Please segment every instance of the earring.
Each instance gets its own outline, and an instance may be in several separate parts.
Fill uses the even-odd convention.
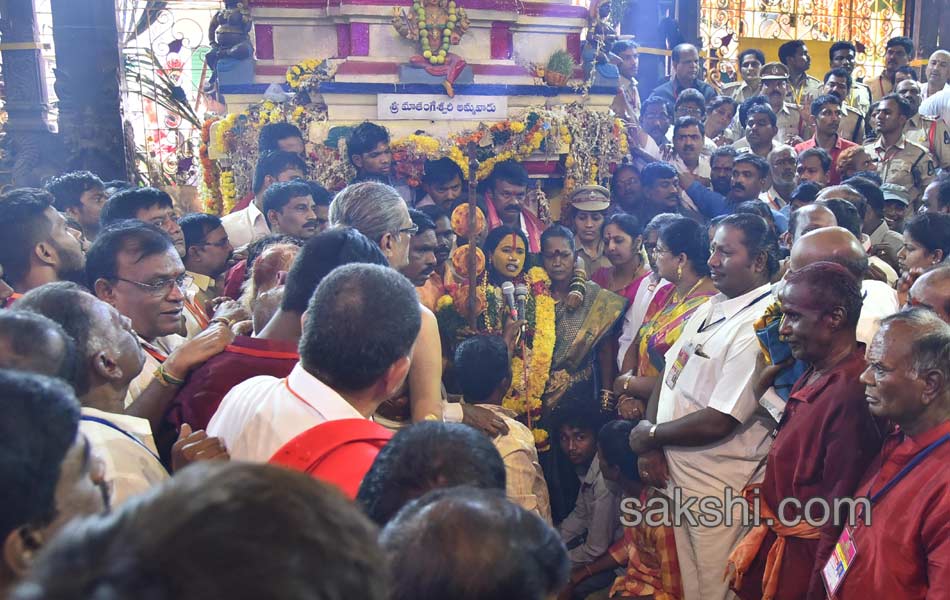
[[[683,269],[682,265],[679,265],[677,269],[677,281],[681,280],[682,278],[682,273]]]

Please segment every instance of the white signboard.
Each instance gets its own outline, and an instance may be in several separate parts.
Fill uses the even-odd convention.
[[[379,94],[377,98],[378,120],[425,120],[429,121],[446,120],[503,120],[507,118],[507,96],[467,96],[459,95],[453,98],[436,94]]]

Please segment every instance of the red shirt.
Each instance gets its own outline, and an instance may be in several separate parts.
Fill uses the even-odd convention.
[[[832,159],[829,174],[829,185],[837,185],[842,181],[838,172],[837,165],[839,155],[844,149],[857,144],[847,140],[838,135],[836,139],[835,145],[829,153]],[[795,151],[799,154],[805,150],[812,148],[817,147],[817,141],[815,135],[812,138],[799,144],[794,147]]]
[[[296,342],[274,341],[238,335],[224,351],[210,359],[190,374],[186,383],[175,396],[165,416],[166,423],[178,430],[183,423],[188,423],[194,430],[205,429],[224,396],[235,386],[255,376],[268,375],[280,378],[288,376],[299,359]]]
[[[815,370],[810,367],[795,384],[770,449],[761,494],[763,500],[776,514],[782,499],[795,497],[803,505],[812,498],[823,498],[831,502],[836,498],[850,497],[862,475],[881,447],[881,436],[865,401],[865,387],[858,378],[866,366],[864,344],[859,344],[852,354],[826,374],[809,385],[805,385]],[[825,592],[820,573],[841,531],[830,523],[820,531],[820,539],[787,538],[776,599],[825,599]],[[762,598],[762,577],[768,553],[777,536],[770,530],[742,582],[740,598]],[[789,520],[801,515],[802,511],[786,505],[783,516]]]
[[[857,553],[838,591],[837,598],[841,600],[899,599],[905,600],[950,598],[950,462],[950,441],[938,447],[874,504],[871,509],[872,524],[859,523],[852,533]],[[950,431],[950,420],[913,438],[898,430],[888,436],[881,452],[871,464],[853,495],[860,496],[877,493],[916,455],[929,445]]]

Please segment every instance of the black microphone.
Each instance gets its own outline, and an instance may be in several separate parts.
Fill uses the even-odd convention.
[[[504,281],[501,286],[501,291],[505,300],[506,305],[510,308],[511,312],[516,310],[515,293],[515,286],[509,281]]]
[[[522,320],[526,318],[526,300],[528,293],[527,285],[522,283],[515,286],[514,293],[517,316],[518,320]]]

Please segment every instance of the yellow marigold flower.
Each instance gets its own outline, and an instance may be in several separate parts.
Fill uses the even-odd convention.
[[[525,129],[524,123],[515,121],[510,123],[510,128],[513,133],[522,133]]]

